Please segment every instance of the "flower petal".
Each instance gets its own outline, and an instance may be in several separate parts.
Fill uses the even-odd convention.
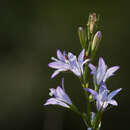
[[[70,65],[70,69],[73,73],[79,77],[81,76],[81,69],[77,61],[76,55],[75,57],[72,53],[69,52],[68,55],[68,57]]]
[[[58,48],[57,52],[57,56],[59,60],[64,61],[65,61],[65,57],[64,56]]]
[[[51,75],[51,79],[52,79],[61,72],[59,70],[55,70],[57,71],[53,71],[55,72]]]
[[[54,57],[51,57],[52,60],[57,61],[59,60]]]
[[[71,105],[72,105],[72,103],[68,96],[63,90],[63,89],[58,86],[56,89],[57,97],[55,98],[57,98]]]
[[[110,68],[109,68],[106,73],[103,80],[105,83],[106,79],[107,79],[111,76],[113,76],[115,71],[117,71],[120,67],[119,66],[115,66]]]
[[[87,59],[83,61],[82,65],[83,65],[90,61],[90,59]]]
[[[49,95],[51,96],[55,95],[53,96],[56,96],[56,89],[52,88],[48,89],[50,90]]]
[[[93,76],[96,72],[96,67],[92,64],[91,63],[88,65],[91,70],[91,74],[93,74]]]
[[[55,61],[57,62],[52,62],[47,65],[50,67],[56,69],[69,69],[69,65],[65,63],[60,61]]]
[[[79,64],[82,74],[84,73],[84,69],[83,65],[90,61],[90,59],[87,59],[81,63],[79,63]]]
[[[108,96],[108,100],[111,100],[116,94],[117,96],[117,92],[118,93],[123,89],[121,88],[120,88],[116,90],[111,92]]]
[[[101,101],[97,100],[96,102],[96,106],[98,110],[98,112],[101,108],[103,103]]]
[[[92,130],[92,128],[87,128],[87,130]]]
[[[117,106],[119,104],[114,100],[109,100],[108,103],[112,105]]]
[[[71,67],[74,68],[80,69],[78,64],[76,56],[69,52],[68,55],[69,62]]]
[[[108,102],[106,101],[105,100],[102,107],[102,111],[104,111],[104,108],[105,110],[108,105]]]
[[[107,88],[104,82],[101,82],[101,84],[99,90],[99,94],[102,94],[103,91],[107,90]]]
[[[61,72],[63,71],[67,71],[67,69],[59,69],[55,71],[54,72],[51,76],[51,80],[53,78]]]
[[[91,123],[93,123],[94,119],[96,114],[93,112],[91,112]]]
[[[102,98],[100,99],[103,103],[107,98],[108,94],[108,90],[104,89],[104,91],[100,94],[98,95]]]
[[[78,57],[78,61],[81,65],[83,63],[84,59],[85,49],[83,49],[79,55]]]
[[[64,78],[62,78],[62,87],[63,91],[65,91],[64,86]]]
[[[44,105],[58,105],[63,107],[70,108],[70,106],[63,102],[55,98],[51,98],[49,99],[48,99]]]
[[[99,62],[97,72],[97,82],[99,85],[102,80],[106,72],[106,70],[107,66],[106,66],[104,61],[103,58],[99,58]]]
[[[97,80],[97,84],[100,84],[103,79],[104,76],[106,72],[107,67],[102,57],[101,58],[100,56],[99,61],[97,72],[97,78],[96,76]]]
[[[98,96],[97,92],[89,88],[84,88],[85,90],[92,94],[95,100],[97,99],[97,94]]]

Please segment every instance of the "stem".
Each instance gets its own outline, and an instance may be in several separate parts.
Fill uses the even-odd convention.
[[[87,53],[89,55],[91,47],[91,41],[89,41],[89,43]]]
[[[98,130],[99,125],[101,121],[102,113],[100,110],[97,114],[93,123],[93,130]]]
[[[89,126],[87,122],[87,117],[85,113],[81,113],[77,108],[76,106],[72,105],[71,108],[71,110],[75,112],[75,114],[76,112],[78,116],[79,115],[83,120],[86,126],[86,127],[90,127]]]
[[[91,122],[91,106],[89,98],[89,95],[87,91],[85,91],[86,102],[87,101],[88,102],[87,111],[87,119],[86,119],[83,118],[84,121],[86,125],[90,127],[90,129],[92,125]],[[91,46],[93,39],[93,34],[90,34],[90,31],[88,26],[88,45],[87,52],[85,49],[85,52],[88,58],[89,54],[90,56],[91,57],[92,57],[91,50]],[[82,78],[80,78],[81,83],[83,87],[86,87],[87,79],[86,79],[88,71],[88,63],[87,65],[86,63],[85,68],[84,74]],[[97,127],[98,123],[99,122],[95,121],[96,122],[95,126],[96,125],[95,127]],[[87,120],[87,123],[86,121]]]
[[[86,126],[89,127],[86,120],[83,118],[83,120]]]
[[[84,121],[85,122],[86,122],[87,119],[88,124],[87,122],[87,127],[89,126],[90,128],[91,124],[91,115],[90,106],[89,95],[87,91],[83,91],[85,92],[85,96],[87,103],[88,101],[87,112],[87,116],[86,120],[85,120],[83,116],[82,117]],[[86,85],[86,84],[83,78],[80,78],[81,84],[84,88]],[[86,124],[86,123],[85,123],[85,124]]]
[[[90,105],[92,104],[90,104],[88,92],[86,90],[85,95],[86,99],[88,102],[87,112],[88,118],[88,123],[90,127],[91,125],[91,116]]]
[[[88,64],[86,64],[85,67],[85,69],[83,77],[84,82],[86,83],[86,78],[88,70]]]

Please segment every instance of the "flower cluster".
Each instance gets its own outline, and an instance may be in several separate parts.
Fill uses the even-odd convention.
[[[98,84],[100,86],[99,91],[100,92],[96,92],[95,90],[88,88],[84,88],[84,90],[90,92],[96,101],[96,105],[98,110],[104,110],[108,105],[109,104],[116,106],[117,106],[117,102],[116,101],[112,99],[120,90],[121,92],[121,88],[114,91],[112,91],[108,96],[109,91],[106,86],[105,83],[106,79],[107,79],[115,74],[113,73],[119,69],[119,66],[115,66],[108,69],[107,70],[107,66],[104,61],[102,57],[100,59],[99,57],[98,68],[96,68],[93,64],[89,63],[88,65],[91,70],[91,74],[93,75],[93,81],[97,88]],[[58,59],[52,58],[53,59],[56,61],[51,63],[50,62],[49,67],[57,69],[52,75],[51,78],[55,76],[61,71],[67,71],[69,70],[73,72],[75,75],[80,77],[84,72],[83,65],[85,63],[90,60],[88,60],[88,59],[84,61],[83,58],[84,54],[84,50],[81,52],[78,58],[78,62],[76,57],[71,53],[69,53],[67,54],[72,56],[71,58],[69,56],[69,61],[58,49],[57,54]],[[46,103],[43,105],[49,105],[51,104],[56,105],[60,105],[67,108],[70,108],[70,105],[72,105],[72,103],[70,99],[66,93],[64,89],[64,77],[62,80],[62,89],[59,85],[56,89],[52,88],[51,87],[49,95],[55,97],[53,98],[48,99]],[[73,64],[72,65],[72,60],[73,62]],[[71,59],[73,57],[75,58]],[[68,70],[67,67],[66,66],[68,66]],[[62,55],[62,59],[61,57]],[[72,59],[76,59],[74,60]]]
[[[51,59],[53,60],[52,62],[48,64],[49,67],[55,69],[54,73],[50,77],[53,78],[59,74],[61,72],[70,71],[80,79],[81,85],[83,89],[85,94],[86,100],[88,103],[87,109],[88,107],[87,113],[83,112],[83,113],[79,111],[75,105],[74,105],[69,97],[65,91],[64,86],[64,78],[62,78],[62,87],[58,86],[57,87],[56,89],[52,88],[50,89],[50,93],[48,94],[52,97],[46,101],[44,105],[57,105],[70,109],[80,115],[86,125],[88,129],[89,130],[99,130],[101,126],[101,118],[104,111],[110,105],[116,106],[118,105],[117,101],[113,99],[115,95],[116,95],[123,89],[121,88],[120,88],[111,92],[107,87],[106,84],[107,79],[114,75],[115,72],[120,68],[119,66],[115,66],[108,68],[103,58],[101,57],[99,58],[98,65],[97,67],[92,64],[93,61],[99,46],[100,41],[102,36],[101,31],[97,30],[97,24],[98,18],[97,18],[95,13],[91,13],[93,14],[90,14],[87,26],[87,30],[88,32],[87,33],[85,28],[79,27],[78,31],[80,43],[81,43],[82,49],[78,57],[70,52],[66,53],[64,50],[63,54],[60,50],[57,50],[57,58],[52,57]],[[89,68],[91,72],[90,73],[93,77],[93,88],[90,88],[88,79],[87,77],[89,73],[88,72],[88,68]],[[93,103],[96,107],[96,112],[91,111],[91,105],[93,105]]]

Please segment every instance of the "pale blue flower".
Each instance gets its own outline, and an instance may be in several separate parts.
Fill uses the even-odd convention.
[[[89,64],[89,68],[91,69],[91,74],[93,75],[94,81],[95,84],[100,85],[100,84],[103,80],[104,83],[109,77],[113,76],[115,71],[116,71],[121,67],[117,66],[114,66],[110,68],[108,68],[104,61],[102,57],[101,58],[100,56],[99,61],[97,69],[93,64]]]
[[[118,105],[117,102],[112,98],[116,95],[118,95],[116,94],[122,90],[122,88],[116,89],[118,90],[112,91],[110,94],[109,92],[105,85],[106,84],[101,84],[100,88],[99,89],[99,93],[98,93],[95,91],[89,88],[85,88],[85,90],[86,90],[92,94],[94,98],[95,101],[96,99],[96,104],[98,111],[101,110],[102,111],[110,104],[114,106],[117,106]]]
[[[83,67],[83,65],[89,61],[89,59],[84,60],[85,52],[84,48],[79,55],[77,60],[77,57],[70,52],[69,52],[67,56],[64,51],[63,55],[60,50],[57,50],[57,59],[53,57],[52,56],[52,60],[55,60],[47,65],[50,67],[56,69],[56,71],[52,74],[51,78],[53,78],[61,72],[64,71],[72,71],[76,76],[80,77],[82,76],[84,72]]]
[[[59,86],[58,85],[56,89],[52,88],[51,87],[50,91],[49,95],[51,96],[55,96],[47,100],[45,104],[43,105],[59,105],[63,107],[70,108],[70,107],[72,104],[72,103],[69,97],[66,93],[64,89],[64,77],[62,80],[62,88]]]

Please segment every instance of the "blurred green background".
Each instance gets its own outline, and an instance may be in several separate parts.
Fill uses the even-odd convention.
[[[120,105],[104,113],[102,125],[102,130],[126,130],[130,129],[129,122],[130,110],[130,88],[129,84],[130,64],[130,12],[129,1],[122,0],[124,1],[90,0],[81,1],[69,0],[50,1],[30,0],[5,0],[0,2],[0,76],[0,129],[3,130],[77,130],[84,130],[86,129],[82,120],[74,113],[60,107],[53,106],[43,107],[43,104],[49,97],[48,93],[50,88],[55,87],[60,84],[63,74],[61,74],[56,78],[50,81],[50,77],[53,71],[53,70],[47,67],[51,56],[56,56],[56,52],[57,48],[64,50],[70,51],[78,55],[81,50],[81,48],[77,34],[77,29],[79,25],[86,25],[89,12],[95,12],[101,15],[103,37],[98,54],[98,56],[102,56],[109,66],[120,65],[121,69],[116,73],[115,77],[113,77],[108,82],[109,88],[113,90],[122,87],[123,89],[121,93],[117,96],[117,100]],[[82,111],[86,110],[82,90],[80,86],[80,83],[73,74],[64,74],[65,80],[65,89],[79,109]]]

